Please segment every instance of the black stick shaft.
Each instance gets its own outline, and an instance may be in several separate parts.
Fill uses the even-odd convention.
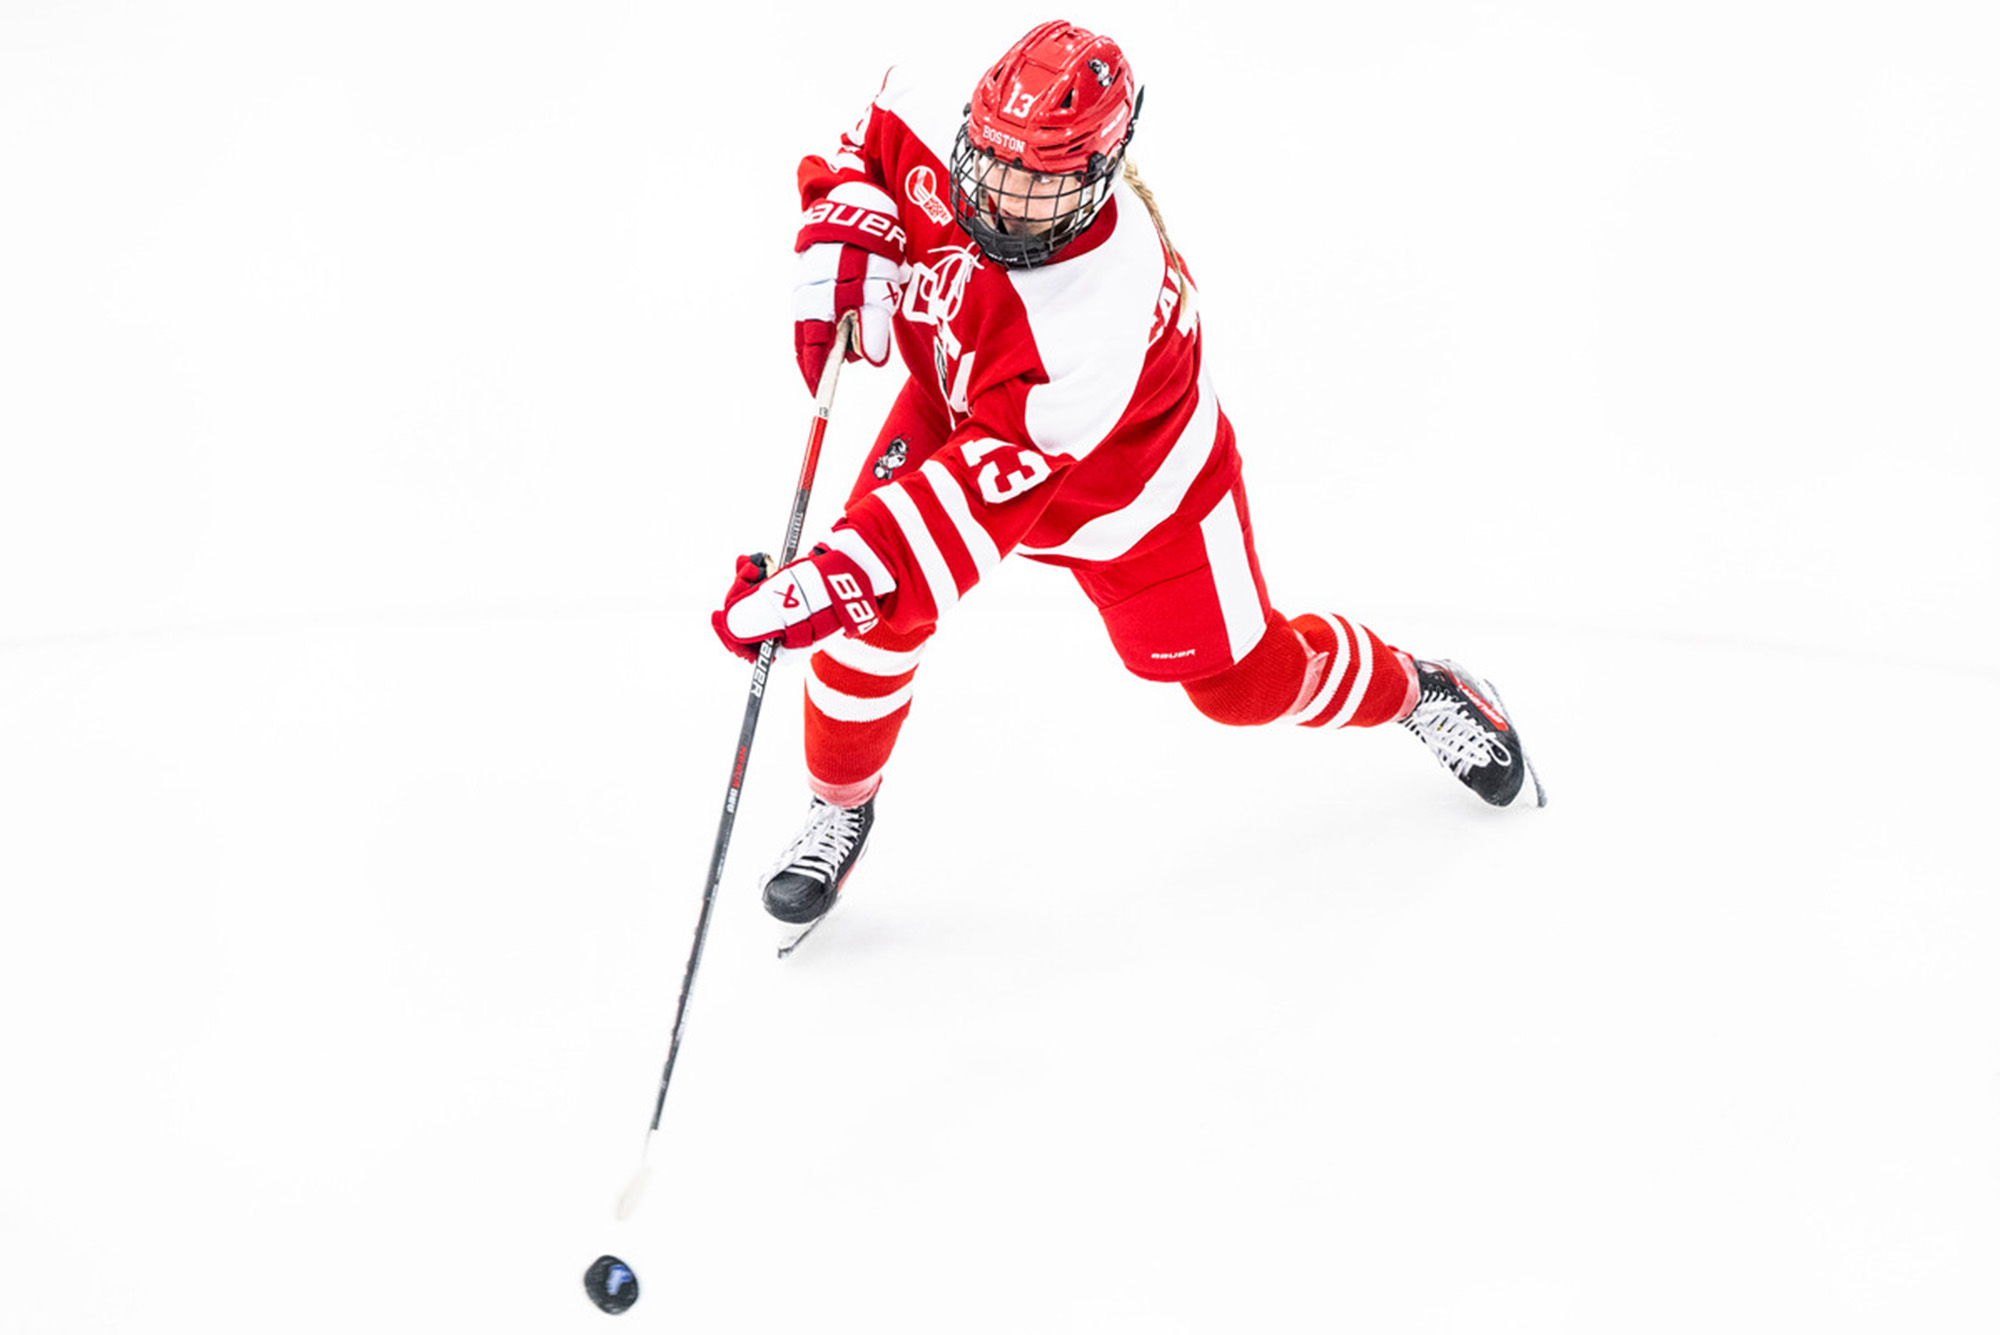
[[[690,997],[702,958],[760,714],[769,671],[776,654],[776,641],[762,642],[753,673],[729,783],[711,857],[702,902],[680,992],[672,1034],[648,1134],[658,1129],[683,1038]],[[854,317],[850,315],[839,326],[816,396],[814,416],[779,563],[786,564],[795,557],[801,537],[839,373],[854,332]]]

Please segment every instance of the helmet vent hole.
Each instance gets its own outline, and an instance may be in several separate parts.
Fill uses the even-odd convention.
[[[1059,108],[1066,110],[1071,108],[1074,100],[1074,89],[1071,89],[1066,92]]]

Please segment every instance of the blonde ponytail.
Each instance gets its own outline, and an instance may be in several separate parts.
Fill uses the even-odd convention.
[[[1123,180],[1144,205],[1166,250],[1177,279],[1179,301],[1184,310],[1188,294],[1189,280],[1180,257],[1169,237],[1154,195],[1139,175],[1136,165],[1128,158],[1123,167]]]

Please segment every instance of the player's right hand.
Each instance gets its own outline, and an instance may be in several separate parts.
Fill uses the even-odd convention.
[[[904,233],[896,217],[894,201],[880,189],[865,182],[851,181],[836,186],[825,199],[806,210],[796,246],[798,254],[795,294],[795,351],[808,389],[816,392],[841,319],[849,313],[857,314],[857,337],[846,360],[864,359],[879,367],[888,360],[893,319],[907,274]]]
[[[778,567],[763,553],[737,557],[735,575],[719,609],[712,614],[712,626],[724,646],[747,661],[756,661],[761,642],[776,639],[781,649],[803,649],[824,638],[841,633],[860,635],[878,624],[882,608],[867,574],[852,556],[819,543],[806,557]]]

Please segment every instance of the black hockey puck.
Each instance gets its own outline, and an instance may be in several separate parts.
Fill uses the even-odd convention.
[[[584,1285],[589,1298],[606,1314],[620,1314],[632,1307],[639,1297],[639,1285],[635,1274],[626,1264],[614,1256],[604,1255],[591,1264],[584,1276]]]

